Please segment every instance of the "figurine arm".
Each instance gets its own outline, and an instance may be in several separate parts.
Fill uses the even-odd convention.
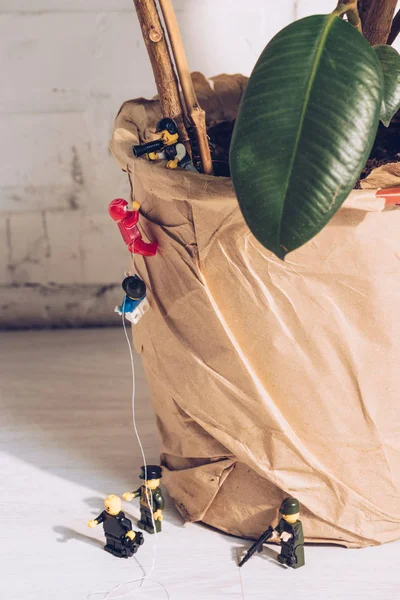
[[[122,494],[122,498],[127,501],[130,501],[140,495],[140,491],[141,487],[137,490],[132,492],[126,492]]]
[[[162,152],[152,152],[148,153],[148,156],[149,160],[153,161],[156,160],[162,160],[166,159],[166,155],[165,151],[160,151]]]
[[[125,516],[124,514],[125,513],[122,513],[124,516],[120,517],[119,520],[119,521],[121,525],[125,530],[125,532],[130,532],[132,529],[132,522],[127,518]]]
[[[158,510],[163,510],[165,505],[165,503],[164,499],[160,490],[157,490],[154,494],[153,496],[153,500],[155,508]]]
[[[177,152],[175,160],[178,162],[182,160],[186,155],[187,154],[185,146],[181,143],[178,143],[176,146],[176,152]]]
[[[89,526],[87,527],[93,528],[100,524],[101,523],[105,520],[104,515],[104,510],[96,519],[88,521],[87,525]]]
[[[139,211],[137,210],[133,210],[129,216],[125,219],[124,220],[124,224],[127,229],[130,229],[137,225],[139,218]]]

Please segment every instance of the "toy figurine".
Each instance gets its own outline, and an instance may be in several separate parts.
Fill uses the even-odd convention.
[[[133,146],[132,150],[135,157],[139,157],[145,154],[151,160],[167,160],[166,168],[173,169],[178,167],[190,171],[197,172],[183,143],[179,142],[179,136],[177,126],[174,120],[170,118],[163,118],[157,123],[156,132],[160,134],[160,139],[149,142],[145,144],[137,145]]]
[[[138,496],[140,497],[140,505],[141,519],[137,523],[138,527],[150,533],[155,533],[153,525],[153,518],[157,534],[161,531],[161,521],[163,518],[162,511],[164,507],[164,499],[161,490],[159,486],[162,475],[162,470],[160,466],[156,465],[147,465],[146,469],[142,465],[139,477],[144,480],[144,484],[137,490],[133,492],[125,492],[122,496],[124,500],[129,501]]]
[[[130,252],[139,254],[143,256],[153,256],[157,253],[158,242],[147,243],[143,241],[142,236],[137,226],[139,215],[140,204],[134,200],[132,205],[132,209],[128,209],[128,201],[119,198],[113,200],[109,206],[109,213],[111,217],[118,225],[123,239],[127,245]]]
[[[93,528],[102,522],[106,539],[106,544],[103,548],[115,556],[122,558],[127,558],[136,553],[140,545],[144,544],[143,533],[132,531],[132,523],[121,510],[121,500],[118,496],[111,494],[104,500],[105,509],[97,518],[88,522],[88,527]]]
[[[126,319],[135,324],[136,324],[150,307],[146,297],[146,286],[143,280],[142,280],[136,275],[134,276],[127,276],[122,283],[122,287],[126,294],[125,298],[121,306],[116,306],[114,310],[120,315],[124,314]]]
[[[298,519],[300,510],[300,503],[296,498],[290,497],[285,499],[282,503],[279,511],[282,516],[276,528],[270,526],[251,547],[239,564],[240,567],[247,562],[256,551],[261,553],[263,544],[268,540],[281,543],[281,552],[277,558],[279,562],[293,568],[298,568],[305,565],[304,552],[304,539],[302,525]]]

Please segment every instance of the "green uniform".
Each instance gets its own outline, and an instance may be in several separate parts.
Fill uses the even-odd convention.
[[[278,561],[294,568],[298,568],[305,565],[304,552],[304,536],[301,522],[298,520],[293,524],[288,523],[285,519],[281,518],[275,530],[280,535],[284,532],[286,532],[293,535],[287,542],[281,541],[281,552],[278,557]]]
[[[141,517],[137,524],[139,528],[146,530],[149,533],[154,533],[153,521],[152,516],[157,510],[163,510],[165,504],[160,487],[158,487],[154,490],[151,490],[143,485],[137,490],[134,492],[135,496],[140,496],[140,509]],[[155,520],[155,525],[157,534],[161,531],[161,520]]]

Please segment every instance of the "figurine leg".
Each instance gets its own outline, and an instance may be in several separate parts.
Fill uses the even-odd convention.
[[[142,529],[143,529],[149,533],[154,534],[156,530],[157,533],[161,532],[161,521],[155,521],[155,525],[156,529],[154,530],[151,512],[146,510],[141,510],[141,518],[137,525]]]
[[[132,252],[139,254],[143,256],[153,256],[157,253],[158,244],[157,242],[145,243],[142,238],[138,238],[130,245],[129,250]]]
[[[184,165],[183,168],[183,169],[189,171],[198,173],[198,171],[195,167],[191,161]]]
[[[106,544],[103,549],[115,556],[121,558],[124,557],[128,558],[128,554],[127,550],[123,544],[117,541],[110,538],[106,538]]]
[[[304,548],[305,547],[301,544],[302,545],[297,546],[295,550],[295,563],[292,568],[297,568],[301,567],[305,565]]]

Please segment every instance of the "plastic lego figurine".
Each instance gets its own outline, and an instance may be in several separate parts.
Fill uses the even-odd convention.
[[[240,567],[247,562],[256,551],[261,553],[263,544],[268,541],[281,543],[281,552],[277,558],[279,562],[293,568],[298,568],[305,565],[304,552],[304,536],[301,522],[298,520],[300,509],[300,503],[296,498],[290,497],[283,501],[280,508],[281,518],[276,528],[270,526],[251,547],[239,564]]]
[[[113,494],[107,497],[104,502],[105,509],[96,519],[88,521],[88,527],[93,528],[102,522],[106,539],[106,544],[103,548],[115,556],[122,558],[127,558],[136,553],[140,545],[144,544],[143,533],[132,531],[132,523],[121,510],[121,499],[117,496]]]
[[[149,309],[150,307],[146,297],[146,286],[143,280],[142,280],[136,275],[134,276],[127,276],[122,283],[122,287],[126,294],[125,298],[121,306],[116,306],[114,310],[120,315],[124,314],[125,318],[135,325]]]
[[[132,209],[128,209],[128,201],[119,198],[114,200],[110,203],[108,211],[111,217],[118,225],[123,239],[127,245],[130,252],[139,254],[143,256],[153,256],[157,253],[158,242],[147,243],[143,241],[142,236],[137,226],[139,219],[139,214],[140,204],[134,200],[132,205]]]
[[[177,126],[174,120],[170,118],[163,118],[157,123],[156,132],[160,134],[160,139],[144,144],[133,146],[132,150],[135,157],[139,157],[145,154],[151,160],[167,160],[166,168],[173,169],[178,167],[190,171],[197,172],[183,143],[179,142],[179,136]]]
[[[163,518],[162,512],[165,503],[159,486],[162,475],[162,470],[160,466],[156,465],[147,465],[146,469],[142,465],[139,477],[144,480],[144,484],[137,490],[133,492],[125,492],[122,496],[124,500],[129,501],[136,497],[140,496],[140,509],[141,517],[137,524],[139,528],[143,529],[149,533],[155,533],[153,523],[154,518],[155,529],[158,534],[161,530],[161,522]]]

